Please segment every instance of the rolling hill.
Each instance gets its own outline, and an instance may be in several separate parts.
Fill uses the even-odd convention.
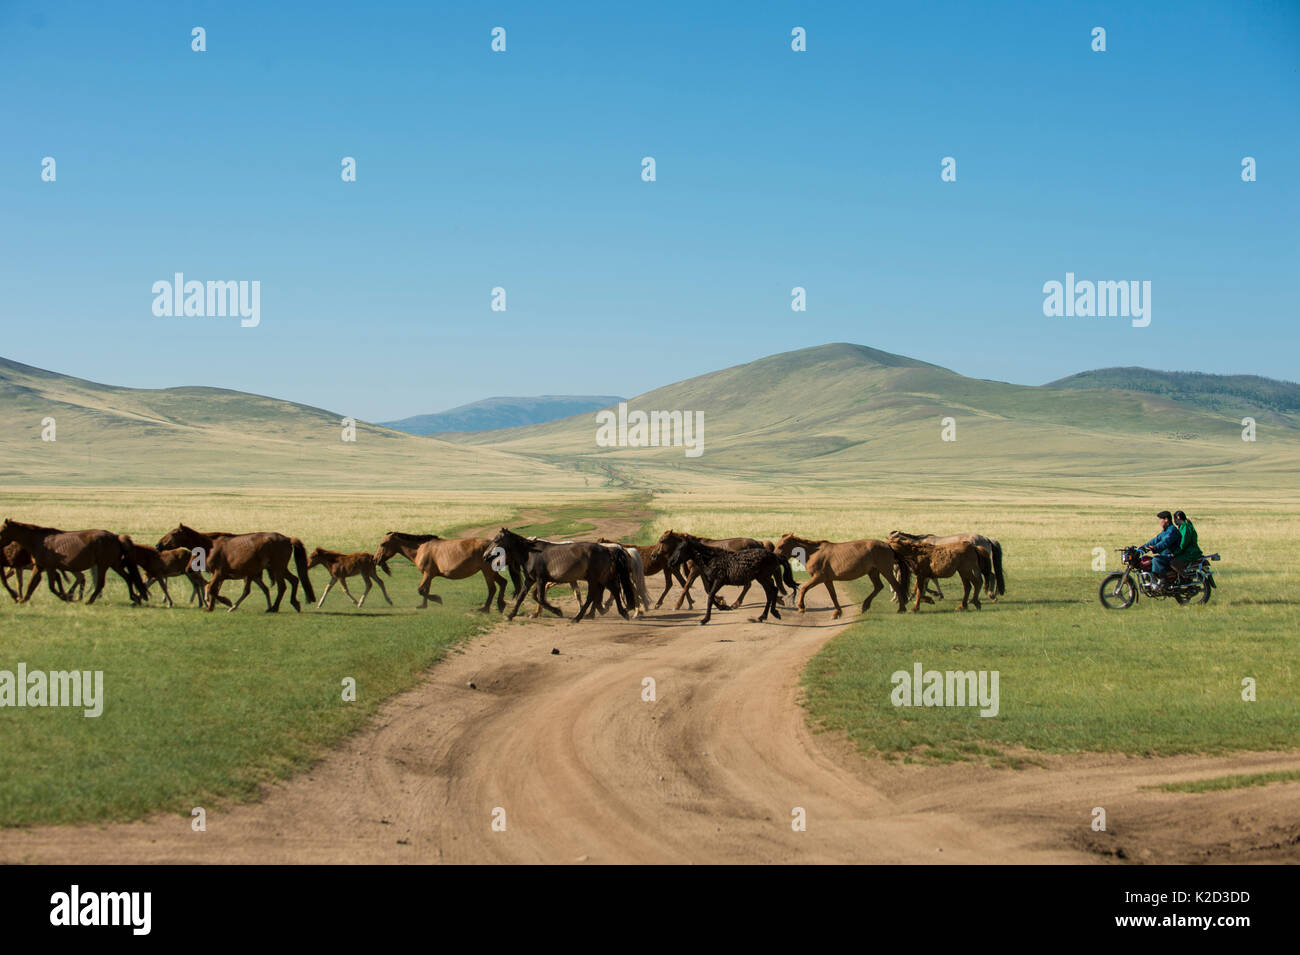
[[[1093,489],[1119,484],[1136,487],[1185,482],[1205,491],[1292,483],[1300,462],[1300,421],[1294,384],[1252,377],[1105,368],[1036,387],[969,378],[932,364],[857,345],[838,343],[788,352],[678,382],[628,400],[628,410],[699,413],[704,423],[701,455],[687,456],[683,447],[602,446],[597,440],[597,416],[590,411],[539,425],[428,438],[358,421],[355,442],[343,442],[341,415],[300,404],[215,388],[126,389],[89,382],[0,359],[0,477],[8,483],[215,486],[384,487],[472,489],[626,487],[687,490],[757,484],[778,495],[812,485],[980,489],[1014,484]],[[1257,441],[1242,441],[1242,416],[1257,420]],[[56,418],[57,441],[41,441],[42,419]]]
[[[309,487],[420,487],[454,489],[507,488],[530,482],[548,486],[583,486],[574,473],[534,459],[513,456],[485,448],[463,447],[356,421],[354,442],[344,442],[343,415],[310,406],[219,388],[129,389],[100,384],[0,359],[0,412],[6,425],[0,431],[0,481],[11,484],[124,484],[148,486]],[[42,440],[45,419],[54,418],[54,441]]]
[[[690,487],[724,474],[774,484],[951,481],[992,484],[1009,476],[1062,483],[1077,479],[1145,482],[1164,474],[1201,482],[1208,487],[1238,485],[1243,479],[1267,484],[1300,465],[1300,415],[1270,407],[1293,386],[1257,378],[1234,390],[1233,381],[1205,375],[1194,392],[1157,393],[1143,375],[1082,376],[1045,386],[1024,386],[970,378],[931,364],[858,345],[837,343],[780,354],[669,385],[629,400],[628,409],[699,411],[704,416],[704,454],[690,459],[677,447],[600,447],[596,442],[596,417],[590,414],[527,428],[452,437],[459,443],[491,447],[554,463],[580,460],[633,482]],[[1251,414],[1258,422],[1257,442],[1242,441],[1242,414]],[[942,441],[943,418],[954,419],[956,440]],[[1202,400],[1212,385],[1217,388],[1214,401]]]

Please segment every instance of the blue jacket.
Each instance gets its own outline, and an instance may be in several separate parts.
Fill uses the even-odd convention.
[[[1153,548],[1159,553],[1170,554],[1181,546],[1181,535],[1178,527],[1172,523],[1143,546]]]

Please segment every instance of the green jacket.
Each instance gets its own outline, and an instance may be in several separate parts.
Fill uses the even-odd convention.
[[[1192,561],[1204,556],[1198,546],[1197,534],[1191,520],[1184,520],[1179,527],[1180,535],[1180,544],[1172,556],[1173,560]]]

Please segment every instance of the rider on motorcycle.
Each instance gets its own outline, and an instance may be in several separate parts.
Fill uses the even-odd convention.
[[[1172,514],[1167,510],[1163,510],[1156,515],[1161,522],[1161,531],[1141,547],[1153,550],[1152,563],[1152,576],[1155,582],[1155,590],[1159,591],[1163,589],[1166,576],[1173,553],[1181,546],[1181,535],[1178,527],[1172,523]]]
[[[1198,546],[1197,535],[1195,528],[1182,510],[1176,510],[1173,515],[1173,521],[1179,532],[1179,539],[1174,548],[1170,563],[1174,571],[1180,575],[1185,572],[1188,566],[1203,556]]]

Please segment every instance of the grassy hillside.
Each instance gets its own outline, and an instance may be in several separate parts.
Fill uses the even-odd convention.
[[[790,352],[683,381],[629,400],[629,409],[702,411],[705,423],[703,456],[687,459],[680,448],[598,448],[595,415],[589,414],[529,428],[455,437],[462,444],[493,447],[553,463],[582,463],[651,486],[703,487],[727,478],[782,484],[889,484],[936,481],[978,485],[1002,482],[1011,474],[1059,486],[1080,480],[1146,480],[1154,474],[1177,475],[1209,488],[1272,484],[1300,464],[1300,415],[1258,409],[1258,441],[1242,442],[1240,416],[1197,400],[1114,388],[1030,387],[969,378],[933,365],[851,344],[834,344]],[[956,441],[941,441],[942,418],[956,421]]]
[[[1193,402],[1203,408],[1234,414],[1256,416],[1263,412],[1293,414],[1300,411],[1300,385],[1252,375],[1217,375],[1194,372],[1168,372],[1132,367],[1102,369],[1080,373],[1051,383],[1045,387],[1063,389],[1121,389],[1157,395],[1185,402]]]
[[[354,442],[344,442],[343,415],[295,403],[216,388],[188,387],[151,390],[120,388],[60,375],[0,358],[0,411],[7,426],[0,430],[0,482],[77,485],[105,483],[159,486],[255,486],[368,487],[489,488],[533,484],[545,487],[584,486],[581,477],[539,461],[417,437],[357,421]],[[55,419],[54,441],[41,440],[46,417]]]

